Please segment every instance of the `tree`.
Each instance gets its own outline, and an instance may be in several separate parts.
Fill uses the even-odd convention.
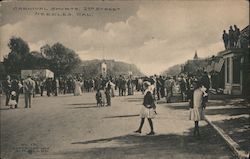
[[[66,47],[63,44],[57,43],[52,46],[46,45],[41,47],[41,51],[45,56],[48,61],[48,67],[54,72],[56,76],[66,75],[70,73],[71,73],[71,71],[79,65],[81,61],[77,54],[72,50]]]
[[[29,64],[29,68],[35,69],[39,69],[48,68],[48,61],[43,55],[43,54],[37,51],[32,51],[28,56],[29,62],[30,60]]]
[[[26,68],[28,63],[29,63],[28,54],[29,56],[29,47],[27,43],[22,38],[16,37],[12,37],[9,42],[8,45],[11,51],[10,52],[6,58],[4,58],[3,64],[4,64],[6,71],[7,72],[13,74],[19,74],[21,69]]]
[[[181,73],[182,69],[181,70],[182,66],[180,64],[176,64],[178,65],[175,65],[169,68],[162,73],[162,75],[167,76],[175,76]]]
[[[6,73],[5,68],[2,62],[0,62],[0,80],[2,80],[6,78]]]
[[[11,50],[7,57],[5,57],[3,62],[5,69],[8,74],[20,74],[21,70],[24,69],[36,69],[47,68],[53,71],[57,76],[62,75],[69,74],[79,63],[80,65],[80,60],[77,54],[72,50],[59,43],[57,43],[50,47],[48,44],[43,46],[40,48],[40,52],[36,51],[32,51],[31,53],[28,44],[22,38],[16,37],[12,37],[9,42],[8,46]]]

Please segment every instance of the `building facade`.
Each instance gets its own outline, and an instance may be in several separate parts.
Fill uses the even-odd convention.
[[[238,46],[234,48],[230,48],[225,50],[218,53],[218,56],[223,58],[224,62],[224,68],[223,66],[224,72],[224,84],[225,82],[224,89],[224,94],[250,96],[250,90],[249,92],[250,84],[250,63],[249,56],[250,58],[249,47],[249,26],[248,26],[242,30],[240,38],[238,42]],[[245,42],[248,41],[248,43]]]

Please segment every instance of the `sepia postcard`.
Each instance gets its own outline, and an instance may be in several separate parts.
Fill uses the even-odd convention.
[[[61,1],[51,0],[2,0],[0,4],[1,23],[0,30],[0,159],[184,159],[249,159],[250,146],[250,85],[249,0],[107,0],[65,0]]]

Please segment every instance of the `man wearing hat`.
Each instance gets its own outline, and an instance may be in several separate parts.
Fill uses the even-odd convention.
[[[23,82],[23,86],[25,98],[25,108],[31,108],[31,97],[35,88],[35,82],[31,79],[31,75],[28,75],[27,80],[26,78]]]
[[[3,84],[3,92],[5,93],[6,97],[6,103],[5,101],[6,104],[4,105],[8,106],[10,97],[11,86],[11,82],[9,74],[6,78],[7,79],[3,82],[2,86]]]

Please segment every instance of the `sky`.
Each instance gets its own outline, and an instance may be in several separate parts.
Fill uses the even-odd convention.
[[[157,74],[176,64],[183,63],[189,59],[192,59],[196,49],[199,57],[203,58],[215,55],[224,49],[222,38],[223,29],[228,31],[230,25],[236,24],[241,30],[249,24],[249,2],[246,0],[185,0],[173,0],[165,1],[161,0],[151,1],[128,1],[41,1],[10,1],[1,3],[1,26],[0,24],[1,37],[0,60],[10,52],[7,45],[12,36],[20,37],[28,43],[31,51],[39,51],[41,46],[47,44],[52,45],[58,42],[75,51],[82,60],[101,59],[113,59],[130,63],[134,63],[144,73],[148,75]],[[41,13],[56,13],[60,14],[65,13],[71,13],[71,16],[41,16]],[[65,10],[66,8],[78,8],[78,10]],[[33,8],[44,8],[49,10],[37,10]],[[110,8],[113,10],[100,10],[100,8]],[[64,10],[52,10],[54,8],[60,8]],[[28,8],[29,10],[20,9],[18,8]]]

